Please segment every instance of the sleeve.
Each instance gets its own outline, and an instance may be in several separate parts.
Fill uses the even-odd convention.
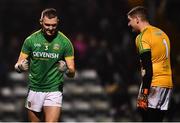
[[[143,33],[139,35],[138,36],[136,39],[136,45],[138,49],[139,53],[140,54],[144,53],[142,52],[150,51],[151,47],[151,33],[149,32],[145,32],[147,33]]]
[[[31,51],[31,40],[29,36],[28,38],[26,38],[23,44],[21,51],[22,52],[29,55]]]
[[[141,61],[143,69],[145,70],[145,74],[142,79],[143,79],[143,82],[142,89],[149,89],[151,85],[152,78],[153,72],[152,66],[151,55],[151,51],[145,51],[147,52],[143,52],[140,56]]]
[[[66,40],[65,49],[65,54],[64,52],[65,59],[70,58],[74,58],[74,48],[70,40],[68,39]]]

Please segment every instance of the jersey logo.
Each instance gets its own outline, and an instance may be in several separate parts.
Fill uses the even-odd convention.
[[[59,50],[60,49],[60,45],[58,44],[54,44],[53,49],[55,50]]]
[[[41,44],[37,43],[36,44],[35,42],[34,47],[41,47]]]

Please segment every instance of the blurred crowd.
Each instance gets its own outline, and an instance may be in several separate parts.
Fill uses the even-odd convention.
[[[180,44],[179,42],[180,38],[180,16],[177,14],[180,10],[179,9],[180,1],[176,0],[122,0],[31,0],[27,1],[17,0],[1,0],[0,3],[0,86],[7,86],[11,83],[8,80],[8,73],[14,70],[14,65],[18,57],[19,52],[25,38],[30,34],[40,28],[39,21],[41,11],[47,7],[52,7],[56,8],[59,14],[60,21],[59,30],[63,32],[73,43],[75,50],[75,58],[77,70],[80,71],[86,69],[92,69],[97,71],[102,86],[110,97],[112,105],[116,108],[121,104],[128,101],[129,98],[126,91],[128,86],[136,84],[139,85],[139,63],[135,48],[134,40],[135,36],[128,27],[126,14],[131,7],[138,5],[144,5],[148,8],[150,15],[151,23],[164,30],[169,35],[171,42],[171,51],[174,86],[174,93],[172,107],[172,111],[177,111],[176,108],[180,106],[180,101],[177,99],[180,94],[180,52],[179,48]],[[169,116],[170,120],[173,116]]]

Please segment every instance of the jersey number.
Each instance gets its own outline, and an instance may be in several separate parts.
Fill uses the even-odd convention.
[[[163,43],[166,49],[166,58],[168,58],[169,57],[168,52],[168,47],[167,42],[164,38],[163,40]]]
[[[45,50],[48,50],[48,46],[45,46]]]

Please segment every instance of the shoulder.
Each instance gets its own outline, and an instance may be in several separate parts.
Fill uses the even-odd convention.
[[[26,38],[26,40],[30,40],[34,38],[35,37],[36,37],[41,34],[41,30],[39,30],[34,32]]]
[[[65,40],[69,40],[69,38],[63,33],[59,31],[58,30],[58,35],[64,39]]]
[[[137,47],[140,41],[141,42],[142,37],[141,33],[136,36],[136,40],[135,41]]]
[[[154,31],[153,29],[154,35],[158,36],[165,35],[167,36],[167,34],[161,29],[157,27],[154,27]]]
[[[153,30],[155,30],[151,27],[146,28],[142,33],[141,31],[140,35],[139,33],[138,40],[148,41],[151,40],[153,34]]]
[[[139,33],[136,37],[136,40],[139,40],[140,39],[140,35]]]
[[[153,28],[151,27],[149,27],[143,31],[142,34],[143,37],[148,36],[150,36],[153,31]]]
[[[64,34],[62,32],[58,31],[58,34],[61,39],[61,41],[62,39],[64,43],[71,43],[70,39]]]
[[[154,26],[151,26],[148,31],[150,32],[148,33],[152,33],[150,34],[154,36],[158,36],[164,34],[165,34],[165,32],[159,28]]]
[[[140,41],[149,36],[150,35],[150,31],[147,29],[144,30],[144,31],[137,35],[136,40],[136,41]]]
[[[157,37],[167,38],[168,40],[168,35],[161,29],[157,27],[153,26],[150,28],[150,33],[152,38],[159,38]]]

